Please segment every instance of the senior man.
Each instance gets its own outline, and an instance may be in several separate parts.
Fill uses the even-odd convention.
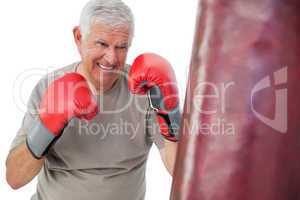
[[[12,143],[6,163],[7,170],[6,175],[8,183],[13,189],[17,189],[25,185],[38,175],[38,181],[36,193],[30,199],[39,200],[83,199],[94,200],[114,200],[118,199],[131,200],[143,200],[145,195],[145,167],[149,151],[154,142],[159,149],[162,160],[172,176],[178,137],[177,131],[179,119],[178,100],[174,74],[169,63],[163,58],[154,54],[145,54],[138,56],[131,67],[125,64],[127,53],[133,37],[134,27],[133,17],[130,9],[121,0],[90,0],[82,10],[79,26],[73,29],[74,38],[82,61],[72,63],[49,74],[42,78],[33,90],[28,103],[28,109],[24,117],[22,125]]]

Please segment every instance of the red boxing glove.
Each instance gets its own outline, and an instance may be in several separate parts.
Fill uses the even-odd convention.
[[[60,134],[61,129],[63,129],[66,123],[73,117],[75,117],[89,120],[96,115],[98,110],[96,102],[92,98],[91,93],[89,89],[86,81],[84,77],[77,73],[69,73],[54,81],[49,87],[45,93],[43,98],[40,104],[40,118],[46,128],[50,131],[55,135]]]
[[[135,59],[130,69],[128,77],[128,85],[131,92],[135,94],[146,94],[148,95],[151,107],[156,111],[157,115],[157,120],[159,124],[162,135],[167,139],[171,141],[177,141],[179,138],[180,113],[179,108],[179,103],[178,90],[176,81],[175,74],[171,66],[167,60],[160,56],[152,53],[146,53],[142,54]]]
[[[71,118],[75,117],[90,120],[98,113],[98,108],[96,103],[93,99],[87,83],[84,77],[77,73],[68,73],[63,76],[53,81],[49,86],[45,92],[40,103],[39,115],[39,119],[35,125],[27,135],[27,139],[26,142],[29,149],[35,158],[40,158],[45,154],[52,143],[61,134],[63,129],[67,125]]]

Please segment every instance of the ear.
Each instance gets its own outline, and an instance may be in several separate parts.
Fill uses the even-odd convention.
[[[82,36],[81,31],[80,32],[80,28],[79,26],[75,26],[73,29],[73,34],[74,40],[76,44],[78,50],[81,55]]]

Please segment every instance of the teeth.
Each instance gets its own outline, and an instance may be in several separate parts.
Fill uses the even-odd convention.
[[[98,67],[102,68],[100,69],[108,70],[112,70],[113,68],[114,67],[109,67],[102,65],[98,63],[98,65],[97,63]]]

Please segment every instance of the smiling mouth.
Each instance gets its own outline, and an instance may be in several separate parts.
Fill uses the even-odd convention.
[[[114,69],[114,67],[112,66],[109,67],[101,64],[99,63],[97,63],[97,66],[103,70],[110,71]]]

